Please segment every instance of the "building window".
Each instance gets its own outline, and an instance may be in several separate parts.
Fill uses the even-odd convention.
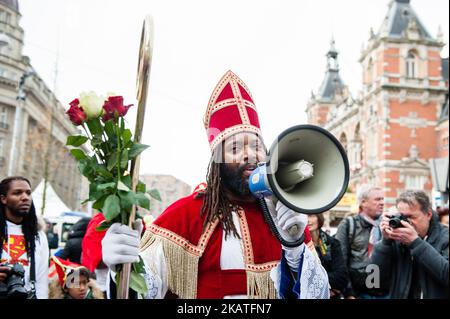
[[[354,170],[358,170],[361,169],[362,165],[362,141],[360,131],[360,124],[358,123],[355,129],[354,143],[353,156],[352,161],[353,159],[353,166]]]
[[[8,117],[7,108],[8,107],[4,106],[0,108],[0,128],[7,129],[8,129]]]
[[[0,168],[4,166],[5,166],[5,160],[6,162],[4,155],[4,142],[3,138],[0,138]]]
[[[408,189],[423,189],[426,181],[426,176],[416,175],[407,175],[405,179],[405,188]]]
[[[416,55],[413,51],[409,51],[406,60],[406,77],[409,78],[416,78],[417,76],[417,59]]]
[[[342,133],[339,140],[343,147],[346,153],[348,152],[347,145],[347,138],[345,134],[346,133]]]
[[[377,159],[378,155],[378,134],[372,131],[369,131],[367,135],[366,145],[367,155],[367,164],[371,166],[376,164]]]
[[[443,136],[445,137],[441,137],[441,146],[440,151],[446,150],[449,149],[449,136]]]
[[[370,119],[376,119],[377,113],[376,108],[372,103],[369,108]]]
[[[11,15],[10,13],[3,10],[0,10],[0,21],[8,24],[11,22]]]
[[[372,85],[373,80],[374,76],[373,74],[374,72],[374,64],[372,59],[371,57],[368,63],[367,74],[366,78],[367,80],[367,85],[369,89]]]

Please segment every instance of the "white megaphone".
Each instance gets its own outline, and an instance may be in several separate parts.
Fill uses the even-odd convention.
[[[254,196],[260,198],[272,196],[294,211],[306,214],[318,214],[329,210],[339,202],[347,190],[349,179],[349,166],[346,152],[338,140],[328,131],[320,127],[312,125],[299,125],[290,128],[281,133],[270,149],[267,162],[259,164],[249,177],[249,188]]]

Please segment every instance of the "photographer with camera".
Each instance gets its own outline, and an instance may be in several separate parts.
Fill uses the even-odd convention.
[[[0,182],[0,241],[2,245],[0,251],[0,299],[48,299],[48,266],[49,250],[46,236],[43,231],[39,230],[36,213],[32,200],[30,182],[24,177],[17,176],[6,178]]]
[[[440,224],[437,215],[432,212],[430,200],[426,193],[421,190],[407,190],[400,195],[396,202],[398,214],[384,213],[380,225],[383,238],[380,242],[376,244],[370,261],[379,267],[381,281],[390,284],[390,297],[396,299],[420,299],[449,298],[449,264],[448,260],[449,252],[449,234],[448,229]]]

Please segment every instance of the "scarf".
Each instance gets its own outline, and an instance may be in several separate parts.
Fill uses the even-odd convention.
[[[372,229],[371,229],[369,237],[368,250],[368,255],[370,259],[372,253],[373,247],[381,238],[381,232],[379,228],[379,225],[381,218],[379,218],[375,220],[368,216],[362,213],[361,216],[362,218],[372,225]]]

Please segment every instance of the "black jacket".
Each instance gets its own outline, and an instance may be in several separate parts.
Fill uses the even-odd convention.
[[[329,282],[332,289],[336,289],[342,292],[348,283],[348,277],[347,268],[345,264],[340,245],[339,241],[329,235],[321,230],[320,233],[320,237],[322,241],[325,245],[321,248],[319,244],[315,246],[323,267],[324,267],[328,274]]]
[[[346,217],[339,225],[335,238],[340,242],[344,263],[347,268],[349,279],[349,285],[344,291],[344,296],[357,296],[362,293],[373,295],[385,295],[390,287],[381,285],[380,289],[374,288],[367,288],[366,283],[367,278],[370,273],[366,271],[370,261],[368,251],[370,234],[373,226],[360,215]],[[353,230],[350,230],[350,219],[353,219]]]
[[[416,263],[419,284],[425,299],[449,299],[449,231],[447,227],[440,224],[437,216],[433,214],[428,232],[428,236],[426,240],[418,238],[408,247],[398,242],[384,239],[376,244],[370,261],[380,267],[380,280],[390,284],[390,297],[394,299],[405,299],[409,297],[412,282],[413,270],[413,263]]]
[[[68,239],[64,248],[58,255],[58,257],[80,264],[81,264],[82,240],[86,232],[87,228],[90,218],[82,218],[72,226],[70,230],[68,235]]]

